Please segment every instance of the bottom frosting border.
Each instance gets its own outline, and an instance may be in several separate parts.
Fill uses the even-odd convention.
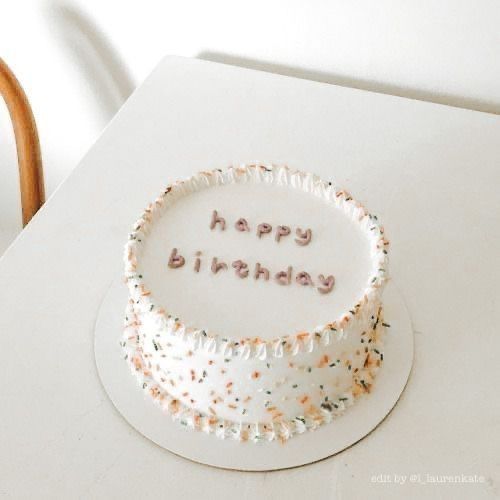
[[[160,408],[175,421],[190,429],[216,435],[219,439],[234,439],[241,442],[277,441],[284,442],[296,435],[315,430],[321,426],[329,423],[345,414],[346,410],[360,398],[369,396],[366,391],[351,390],[346,392],[337,400],[331,402],[330,408],[321,408],[315,416],[298,416],[291,420],[267,423],[257,423],[235,422],[208,415],[187,406],[169,393],[156,382],[148,368],[142,354],[142,347],[135,342],[139,334],[132,332],[129,324],[126,329],[126,334],[120,343],[124,354],[124,359],[128,364],[139,385],[147,395]],[[390,325],[383,322],[383,308],[381,308],[380,317],[377,328],[384,329]],[[374,371],[374,386],[376,382],[375,376],[382,365]],[[381,358],[383,362],[383,353]]]

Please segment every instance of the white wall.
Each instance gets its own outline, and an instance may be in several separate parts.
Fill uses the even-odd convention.
[[[184,0],[180,1],[124,0],[76,0],[70,1],[4,0],[0,5],[0,54],[17,74],[31,100],[39,126],[45,165],[47,188],[49,195],[74,166],[133,89],[165,54],[195,56],[308,78],[422,99],[500,114],[500,2],[493,0],[301,0],[274,1]],[[14,146],[5,109],[0,105],[0,251],[20,228]]]

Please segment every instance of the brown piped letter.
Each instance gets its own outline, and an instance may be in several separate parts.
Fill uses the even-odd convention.
[[[168,267],[172,268],[173,269],[181,267],[185,264],[185,258],[181,255],[176,252],[178,252],[177,248],[173,248],[168,263]]]

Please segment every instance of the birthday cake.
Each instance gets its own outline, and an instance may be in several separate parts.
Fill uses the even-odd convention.
[[[201,172],[190,178],[170,184],[158,198],[146,208],[129,235],[125,250],[125,279],[129,293],[122,344],[126,360],[145,392],[167,413],[186,427],[241,441],[284,440],[333,421],[360,397],[369,397],[383,361],[384,327],[382,293],[387,277],[387,243],[381,223],[343,189],[314,175],[281,166],[253,164]]]

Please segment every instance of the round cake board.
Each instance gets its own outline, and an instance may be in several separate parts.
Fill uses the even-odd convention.
[[[408,380],[413,360],[413,334],[408,313],[401,295],[393,283],[389,282],[384,293],[384,320],[392,326],[386,329],[386,342],[384,346],[384,363],[376,378],[373,391],[368,395],[363,396],[340,417],[314,431],[295,436],[284,443],[278,441],[253,443],[249,442],[242,443],[232,439],[225,439],[186,428],[166,414],[140,388],[128,365],[124,360],[120,344],[123,327],[123,318],[127,297],[127,289],[121,280],[116,280],[110,287],[101,305],[95,327],[95,353],[97,368],[103,387],[114,405],[128,423],[144,436],[158,445],[175,454],[202,464],[223,468],[244,471],[269,471],[295,467],[311,463],[328,457],[340,452],[365,437],[379,425],[396,404]]]

